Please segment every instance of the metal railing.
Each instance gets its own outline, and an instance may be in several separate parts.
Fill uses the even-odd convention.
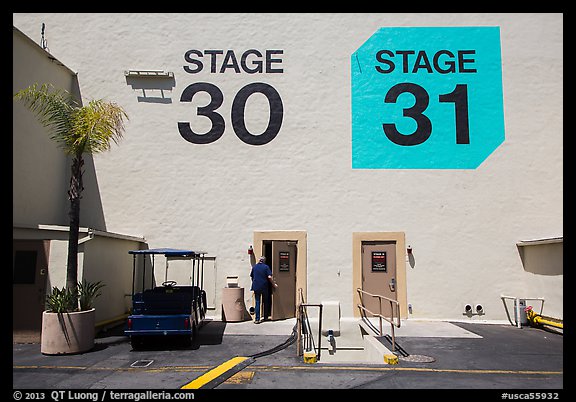
[[[297,352],[298,356],[303,355],[304,351],[308,352],[316,350],[316,359],[320,361],[321,349],[322,313],[322,304],[309,304],[305,303],[302,289],[300,287],[299,292],[299,296],[297,324],[297,331],[298,335],[297,340]],[[308,316],[307,307],[319,307],[318,340],[318,347],[316,348],[313,335]]]
[[[520,305],[520,299],[525,301],[529,300],[536,301],[541,301],[540,314],[542,314],[545,298],[522,298],[514,296],[500,295],[505,308],[509,321],[512,323],[505,300],[508,299],[514,300],[515,316],[516,326],[521,329],[521,319],[522,313],[526,312],[521,312]],[[524,306],[527,307],[529,306]]]
[[[400,317],[400,305],[398,301],[379,295],[372,294],[361,289],[362,288],[357,288],[360,299],[360,304],[357,305],[360,311],[361,316],[366,319],[371,324],[366,315],[367,311],[371,316],[379,318],[379,336],[383,336],[383,320],[389,322],[391,326],[392,352],[395,352],[396,348],[394,326],[400,328],[401,324]],[[371,311],[364,306],[363,294],[374,298],[378,298],[379,302],[379,311],[375,312]],[[390,306],[390,313],[391,317],[387,317],[382,314],[382,308],[383,300],[388,302]]]

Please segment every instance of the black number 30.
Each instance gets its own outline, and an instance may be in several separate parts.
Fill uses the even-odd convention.
[[[231,114],[232,127],[237,136],[244,142],[251,145],[262,145],[270,142],[276,137],[280,130],[283,118],[283,104],[279,93],[271,86],[265,83],[251,83],[240,89],[233,100]],[[189,142],[197,144],[207,144],[218,140],[223,134],[225,130],[225,122],[223,116],[215,111],[222,105],[224,98],[222,91],[214,84],[202,82],[189,85],[183,92],[180,101],[185,102],[191,102],[195,94],[199,92],[207,92],[210,96],[210,104],[197,108],[197,115],[207,117],[211,122],[211,128],[205,133],[200,134],[193,131],[189,122],[178,122],[178,128],[182,137]],[[265,131],[260,134],[253,134],[248,131],[245,122],[245,109],[248,98],[255,93],[261,93],[269,100],[270,114],[268,125]]]
[[[396,144],[404,146],[411,146],[421,144],[429,138],[432,132],[432,123],[428,117],[423,113],[427,108],[429,104],[429,96],[427,91],[422,87],[413,83],[400,83],[390,88],[385,97],[384,103],[395,103],[400,95],[407,92],[412,94],[416,100],[412,107],[403,109],[403,116],[411,118],[416,122],[417,126],[415,132],[408,134],[403,134],[398,131],[395,124],[391,123],[386,123],[382,124],[384,132],[389,139]],[[454,103],[455,113],[456,139],[456,144],[469,144],[469,129],[468,112],[467,85],[461,84],[457,84],[455,88],[451,93],[439,95],[439,102],[444,103]]]

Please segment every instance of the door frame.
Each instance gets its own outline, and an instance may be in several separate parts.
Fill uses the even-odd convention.
[[[382,241],[395,242],[396,258],[396,278],[397,300],[400,304],[400,318],[407,318],[408,313],[407,302],[406,271],[406,244],[404,232],[353,232],[352,239],[353,269],[353,279],[352,283],[353,287],[353,311],[354,317],[360,317],[360,313],[357,306],[360,302],[360,298],[357,291],[358,288],[362,288],[362,242],[378,242]]]
[[[14,324],[12,321],[13,330],[20,331],[36,332],[40,335],[42,328],[42,313],[45,309],[45,301],[46,295],[49,291],[48,270],[50,251],[50,240],[38,239],[13,239],[13,265],[15,253],[19,251],[35,251],[37,254],[34,283],[32,284],[12,284],[13,299],[15,293],[19,292],[22,287],[33,286],[31,293],[33,293],[35,298],[37,291],[39,295],[38,300],[32,300],[26,307],[32,307],[32,310],[37,310],[37,314],[29,319],[27,323],[37,325],[31,325],[35,328],[14,328]],[[31,313],[29,308],[24,308],[12,300],[13,316]]]
[[[264,231],[253,231],[253,242],[254,254],[256,258],[262,255],[264,241],[271,241],[275,240],[288,241],[295,241],[297,249],[296,268],[296,306],[299,302],[299,297],[298,290],[302,289],[305,302],[307,299],[307,232],[293,230],[289,231],[273,230],[268,230]]]

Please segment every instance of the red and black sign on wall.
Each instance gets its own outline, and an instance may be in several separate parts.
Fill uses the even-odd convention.
[[[289,269],[290,263],[289,265],[290,253],[288,252],[279,251],[279,271],[289,271]]]
[[[372,253],[371,266],[371,270],[374,271],[379,271],[386,272],[387,270],[386,256],[386,252],[384,251],[373,251]]]

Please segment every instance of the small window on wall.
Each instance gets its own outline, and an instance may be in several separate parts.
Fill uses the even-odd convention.
[[[16,251],[14,255],[13,268],[13,284],[34,284],[35,282],[36,271],[37,251]]]

